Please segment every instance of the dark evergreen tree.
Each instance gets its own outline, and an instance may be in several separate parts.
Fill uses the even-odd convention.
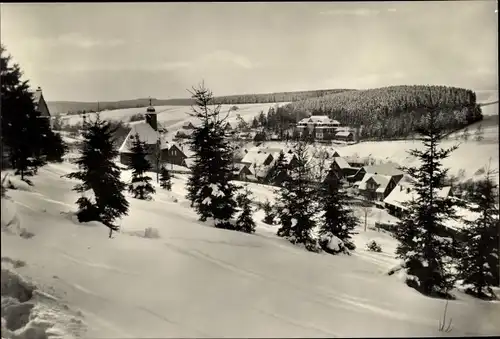
[[[259,127],[259,123],[256,117],[254,117],[252,121],[251,128],[254,129],[258,128]]]
[[[492,173],[489,169],[485,174],[485,179],[476,183],[476,188],[470,197],[470,211],[479,216],[474,220],[465,220],[466,225],[461,232],[461,238],[463,241],[459,257],[459,263],[458,267],[459,273],[458,277],[463,280],[464,285],[469,286],[468,292],[476,296],[483,298],[494,298],[495,295],[491,287],[499,285],[499,236],[500,232],[499,213],[497,204],[498,200],[498,186],[492,177]]]
[[[269,181],[274,184],[279,186],[287,179],[288,173],[288,167],[286,163],[285,156],[283,150],[281,150],[273,166],[270,171],[269,176]]]
[[[269,200],[265,199],[267,200],[263,203],[262,208],[264,212],[264,217],[263,222],[269,225],[273,225],[274,224],[276,215],[275,216],[275,211]]]
[[[448,171],[442,167],[442,162],[457,146],[447,149],[442,149],[438,147],[444,132],[435,125],[435,106],[429,106],[426,122],[417,128],[424,146],[424,150],[412,150],[408,153],[420,160],[420,166],[403,168],[411,176],[416,179],[413,185],[415,196],[413,200],[406,203],[406,211],[397,226],[395,235],[399,242],[396,252],[399,258],[404,259],[404,266],[409,275],[407,284],[425,294],[445,296],[454,284],[454,277],[450,270],[454,253],[454,249],[450,240],[441,236],[445,220],[456,217],[455,202],[439,194]]]
[[[171,177],[170,173],[167,169],[166,167],[162,166],[160,170],[160,180],[159,178],[160,183],[160,187],[162,188],[170,191],[172,187]]]
[[[252,216],[252,206],[251,193],[248,188],[248,185],[237,195],[236,199],[240,213],[237,218],[235,226],[236,230],[248,233],[255,233],[255,223]]]
[[[45,154],[47,162],[62,162],[64,155],[68,152],[68,147],[64,141],[59,133],[54,133],[50,128],[47,132],[46,137],[44,141],[43,148],[43,154]]]
[[[67,177],[82,181],[82,183],[76,185],[73,190],[83,194],[77,201],[79,208],[77,214],[79,222],[99,221],[106,225],[110,230],[110,238],[113,230],[118,230],[119,226],[113,225],[113,221],[117,218],[127,215],[129,204],[125,198],[124,191],[127,186],[120,178],[121,171],[119,167],[115,164],[114,160],[119,154],[114,145],[112,139],[113,129],[110,128],[110,123],[100,119],[99,114],[94,122],[84,121],[82,135],[84,139],[80,157],[73,162],[78,166],[79,171],[68,174]],[[93,193],[93,197],[86,194]]]
[[[34,175],[38,167],[43,166],[45,162],[42,152],[43,130],[43,118],[40,118],[40,113],[35,108],[32,94],[29,89],[29,82],[21,80],[23,74],[18,64],[11,64],[11,56],[7,54],[3,44],[0,48],[0,69],[1,101],[1,126],[2,132],[1,137],[2,148],[8,152],[11,165],[15,170],[16,175],[19,174],[22,180],[28,180],[24,177]]]
[[[136,134],[133,139],[131,150],[131,160],[129,168],[132,170],[132,178],[128,190],[134,197],[142,200],[151,199],[151,195],[155,193],[155,190],[151,183],[152,178],[145,173],[152,170],[152,166],[147,157],[146,143],[140,140],[140,136]]]
[[[315,196],[315,188],[311,183],[311,171],[307,153],[307,145],[302,141],[296,143],[295,152],[297,159],[296,165],[289,170],[289,177],[284,182],[278,198],[278,215],[281,225],[277,232],[278,236],[287,238],[290,242],[304,244],[307,249],[313,251],[318,251],[317,243],[313,238],[311,231],[316,225],[315,216],[317,212],[316,202],[310,198]]]
[[[213,107],[213,94],[202,85],[191,93],[196,102],[191,115],[201,120],[201,124],[195,128],[189,145],[194,153],[194,163],[187,187],[188,192],[187,197],[203,221],[210,217],[214,218],[216,227],[223,228],[233,228],[230,221],[236,210],[236,203],[234,196],[236,188],[231,181],[233,173],[233,165],[232,160],[233,152],[223,127],[227,118],[220,113],[220,105]]]
[[[328,238],[334,236],[343,241],[346,247],[351,250],[355,250],[355,246],[351,239],[358,221],[349,206],[349,199],[341,181],[335,173],[333,165],[325,180],[322,184],[319,190],[319,195],[318,199],[320,208],[323,213],[319,223],[320,227],[319,234]]]

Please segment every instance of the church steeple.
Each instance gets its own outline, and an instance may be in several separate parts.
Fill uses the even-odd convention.
[[[155,109],[152,105],[152,100],[153,99],[149,98],[149,107],[147,109],[147,113],[154,113],[156,112]]]

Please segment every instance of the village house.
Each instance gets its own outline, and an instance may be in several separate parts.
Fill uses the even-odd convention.
[[[243,158],[240,163],[245,164],[250,169],[257,180],[261,180],[266,178],[270,170],[275,159],[274,159],[273,155],[269,153],[265,153],[261,151],[249,150]]]
[[[394,177],[383,175],[377,174],[367,173],[360,182],[355,183],[355,187],[357,187],[359,191],[366,199],[374,201],[383,201],[392,191],[395,188],[396,184]]]
[[[338,178],[342,179],[355,174],[359,169],[354,167],[351,167],[347,161],[342,157],[338,156],[334,156],[331,164],[332,168],[331,169],[337,174]],[[334,154],[338,154],[335,150]]]
[[[162,159],[165,162],[176,165],[187,167],[186,163],[186,159],[188,158],[184,151],[182,146],[176,143],[171,143],[166,154]]]
[[[249,169],[248,165],[241,163],[235,163],[233,169],[233,180],[247,181],[247,178],[252,175],[253,175],[253,172]]]
[[[120,163],[124,165],[130,166],[133,142],[137,135],[141,141],[146,143],[147,158],[155,171],[168,157],[168,153],[169,147],[166,141],[163,139],[158,131],[157,115],[154,106],[149,106],[145,114],[146,120],[131,124],[131,129],[124,141],[119,149],[120,159]]]
[[[364,178],[366,174],[376,174],[380,175],[393,177],[396,184],[403,178],[404,172],[399,169],[397,164],[389,162],[388,163],[366,166],[359,168],[357,172],[353,175],[346,178],[352,182],[359,182]]]
[[[413,185],[412,183],[415,179],[408,177],[410,176],[405,175],[403,179],[401,180],[384,200],[383,200],[385,208],[387,209],[390,214],[396,217],[401,218],[405,210],[406,210],[405,203],[410,201],[418,197],[418,193],[413,189]],[[448,186],[444,187],[438,191],[438,196],[442,198],[449,198],[451,189],[452,188]]]
[[[336,132],[334,138],[337,140],[345,141],[346,142],[350,142],[354,140],[354,135],[352,132],[348,131],[339,131],[341,132]]]
[[[314,133],[313,138],[320,140],[329,140],[333,139],[337,128],[341,125],[339,122],[328,117],[323,115],[321,116],[314,116],[314,115],[307,118],[302,119],[297,123],[296,128],[301,137],[307,129],[309,133]]]

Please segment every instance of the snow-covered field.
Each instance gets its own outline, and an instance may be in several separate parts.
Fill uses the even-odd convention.
[[[53,312],[45,316],[46,327],[54,326],[52,332],[78,334],[85,337],[113,338],[162,337],[281,337],[440,336],[438,325],[445,302],[423,296],[406,286],[398,277],[385,275],[396,262],[393,253],[396,243],[389,235],[369,229],[376,219],[386,220],[389,216],[373,211],[369,216],[367,233],[361,225],[354,242],[359,246],[352,256],[335,256],[310,253],[275,236],[276,226],[265,226],[257,217],[258,227],[255,235],[217,229],[198,221],[185,198],[185,176],[179,175],[173,181],[173,192],[158,189],[153,201],[142,201],[130,198],[130,214],[119,223],[123,229],[109,240],[107,228],[97,223],[77,224],[70,212],[74,211],[77,194],[71,190],[75,182],[60,177],[75,169],[68,163],[46,165],[33,180],[36,186],[7,191],[12,200],[2,199],[2,257],[24,262],[14,271],[33,280],[39,290],[51,296]],[[453,335],[500,335],[500,303],[476,300],[457,292],[457,300],[449,302],[448,315],[453,318]],[[265,185],[250,185],[259,200],[273,193]],[[382,245],[383,253],[368,252],[363,247],[373,238]],[[144,238],[144,230],[149,227],[159,230],[159,239]],[[34,236],[21,237],[13,225]],[[2,271],[2,296],[4,292],[4,271]],[[48,303],[35,300],[36,306]],[[124,180],[131,174],[123,172]],[[82,326],[88,330],[83,336]]]
[[[191,106],[155,106],[155,109],[158,114],[158,122],[168,129],[170,135],[170,132],[175,133],[182,125],[185,121],[197,121],[188,115],[192,110]],[[231,112],[228,118],[228,122],[232,124],[236,122],[238,113],[245,121],[249,122],[262,111],[267,114],[269,108],[275,106],[275,103],[267,103],[263,104],[249,104],[227,105],[221,105],[221,112],[226,113],[232,106],[237,106],[238,110]],[[134,108],[103,111],[100,114],[103,119],[118,120],[128,122],[130,117],[138,113],[146,113],[146,107]],[[82,115],[64,115],[61,118],[64,123],[71,125],[81,123],[82,119]],[[92,119],[95,113],[89,113],[85,115]],[[283,105],[287,103],[279,103],[279,105]]]

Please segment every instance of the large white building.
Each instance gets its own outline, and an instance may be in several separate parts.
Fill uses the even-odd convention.
[[[297,129],[301,136],[302,136],[306,128],[310,133],[314,133],[314,138],[317,139],[324,140],[333,139],[336,131],[340,126],[340,122],[332,119],[327,116],[321,115],[322,116],[311,116],[307,118],[300,120],[297,124]]]

